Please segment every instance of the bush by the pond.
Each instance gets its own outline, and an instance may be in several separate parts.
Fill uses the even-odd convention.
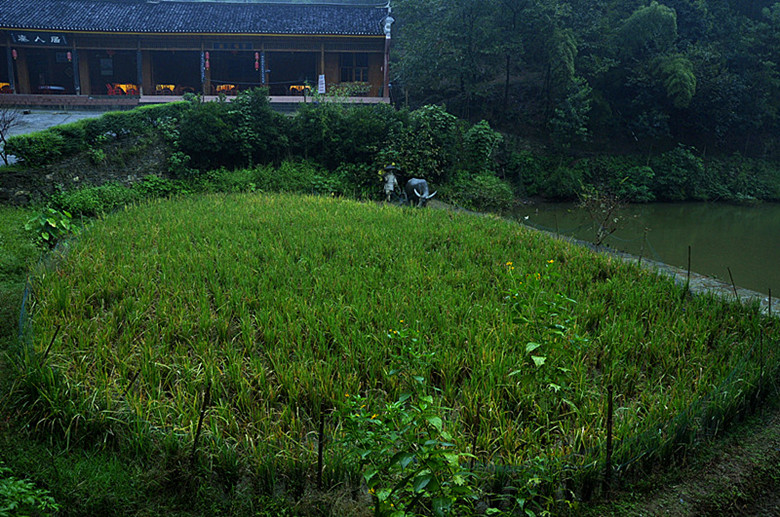
[[[473,210],[501,212],[509,210],[515,205],[515,195],[510,184],[490,173],[480,174],[474,176],[462,173],[455,177],[451,183],[441,189],[446,198],[450,201]]]

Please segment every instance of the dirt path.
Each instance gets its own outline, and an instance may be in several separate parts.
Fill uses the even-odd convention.
[[[584,514],[590,516],[694,517],[711,516],[780,517],[780,402],[775,395],[775,403],[761,414],[751,418],[703,449],[689,466],[669,472],[662,472],[648,479],[644,479],[615,493],[609,503],[603,502],[588,507]]]

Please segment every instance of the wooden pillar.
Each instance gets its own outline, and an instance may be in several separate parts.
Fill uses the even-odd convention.
[[[270,88],[269,82],[269,78],[268,74],[269,70],[268,65],[268,56],[266,52],[265,53],[264,44],[263,47],[263,85],[268,85]]]
[[[390,34],[388,33],[385,39],[384,59],[383,66],[383,77],[382,90],[381,95],[386,98],[389,98],[389,52],[391,39],[390,38]]]
[[[154,71],[152,61],[152,52],[147,50],[141,52],[142,71],[143,81],[141,84],[143,94],[147,95],[151,95],[156,93],[155,87],[156,81],[154,77]]]
[[[142,52],[140,49],[140,39],[138,45],[136,52],[136,70],[137,74],[136,83],[139,88],[139,96],[144,95],[144,90],[143,86],[144,80],[143,68],[142,59]]]
[[[325,46],[324,41],[322,44],[321,42],[320,55],[320,63],[319,72],[318,72],[320,75],[325,73]]]
[[[8,81],[11,89],[14,93],[18,93],[16,87],[15,74],[14,67],[14,63],[10,41],[6,49],[7,59],[8,77],[9,77]]]
[[[78,72],[81,91],[81,95],[92,95],[90,75],[89,61],[87,52],[86,51],[81,55],[79,56],[78,63]]]
[[[27,60],[26,49],[18,49],[17,51],[18,57],[16,63],[19,93],[26,94],[30,94],[31,92]]]
[[[267,80],[267,59],[264,47],[264,41],[261,45],[261,82],[263,87],[267,86],[268,81]]]
[[[210,62],[213,57],[210,52],[204,50],[202,45],[201,58],[201,73],[202,91],[203,95],[211,95],[211,79]],[[210,68],[206,69],[206,54],[209,54],[209,67]]]
[[[78,52],[76,47],[75,38],[71,48],[71,55],[73,76],[74,90],[76,95],[81,95],[81,88],[79,72],[79,57]]]

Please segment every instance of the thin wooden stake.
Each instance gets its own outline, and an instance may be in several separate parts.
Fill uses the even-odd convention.
[[[470,466],[469,470],[473,471],[475,465],[476,455],[477,440],[479,432],[481,416],[480,412],[481,406],[478,400],[477,409],[476,422],[475,429],[472,429],[472,434],[471,455]]]
[[[202,428],[202,424],[207,410],[210,403],[210,391],[211,381],[209,381],[204,391],[200,413],[199,419],[191,453],[191,463],[194,464],[195,456],[199,439],[201,432]]]
[[[140,375],[141,371],[140,367],[138,370],[133,376],[130,382],[127,387],[123,393],[123,399],[127,394],[134,384],[137,379]]]
[[[770,287],[768,290],[768,296],[769,294],[768,301],[768,312],[771,317],[772,313],[772,292]]]
[[[52,338],[49,344],[42,357],[41,362],[41,363],[45,362],[45,361],[60,330],[61,326],[59,325],[58,325]]]
[[[320,409],[320,415],[318,435],[318,454],[317,477],[317,485],[318,489],[322,489],[323,458],[324,446],[324,423],[325,419],[324,402],[321,402]]]
[[[688,290],[690,285],[691,269],[691,247],[692,246],[688,245],[688,253],[687,258],[688,256],[687,266],[688,264],[687,270],[686,291]]]
[[[737,290],[732,274],[730,267],[727,266],[727,270],[729,274],[730,279],[735,296],[735,298],[737,302],[741,302]]]
[[[613,387],[610,383],[607,388],[608,403],[607,412],[607,430],[606,451],[605,474],[605,490],[607,497],[610,490],[612,478],[612,452],[613,445],[612,441],[613,421]]]
[[[638,265],[641,266],[642,259],[643,257],[644,249],[647,239],[648,228],[646,227],[645,226],[644,231],[642,243],[640,248],[640,252],[638,261]]]

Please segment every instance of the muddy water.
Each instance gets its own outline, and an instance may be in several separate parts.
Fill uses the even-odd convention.
[[[630,205],[619,211],[617,229],[604,243],[619,250],[649,258],[675,266],[687,268],[689,245],[691,249],[691,270],[729,282],[729,268],[737,286],[767,294],[771,288],[773,297],[780,297],[780,204],[767,203],[753,206],[699,203],[656,203],[643,205]],[[595,241],[595,227],[588,213],[573,204],[539,204],[528,206],[518,211],[517,217],[528,225],[560,233],[591,242]]]

